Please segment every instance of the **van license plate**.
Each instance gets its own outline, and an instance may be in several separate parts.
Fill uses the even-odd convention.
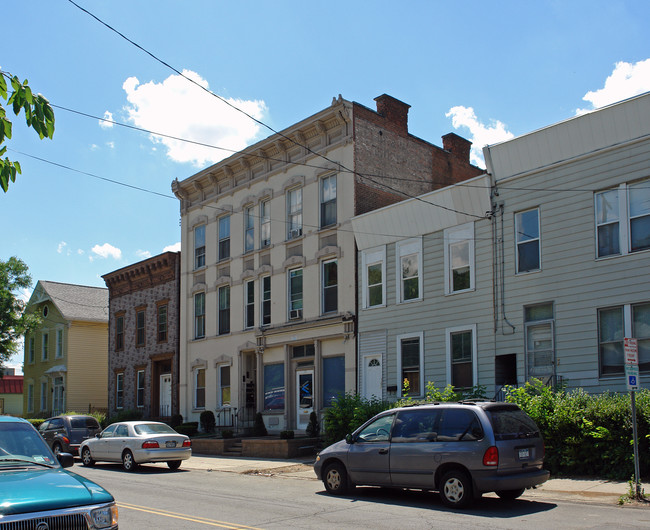
[[[167,441],[166,443],[166,447],[168,448],[172,448],[176,447],[176,442],[174,441]],[[521,454],[521,451],[520,452]]]
[[[530,457],[530,450],[527,448],[522,448],[524,449],[519,449],[519,458],[520,460],[529,459]]]

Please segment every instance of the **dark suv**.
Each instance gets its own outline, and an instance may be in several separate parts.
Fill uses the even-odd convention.
[[[495,402],[459,402],[430,404],[392,409],[378,414],[350,435],[320,452],[314,466],[316,474],[324,483],[326,490],[333,494],[343,494],[356,485],[376,485],[439,491],[443,503],[450,507],[464,508],[484,492],[495,492],[503,499],[516,499],[527,489],[538,485],[548,480],[549,472],[543,469],[544,447],[539,429],[533,420],[514,404]]]
[[[93,416],[83,415],[63,415],[48,419],[40,425],[39,431],[54,453],[64,452],[77,455],[81,442],[94,436],[101,431],[101,427],[98,422]]]

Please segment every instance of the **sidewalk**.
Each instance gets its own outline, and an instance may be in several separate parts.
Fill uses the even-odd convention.
[[[201,455],[194,454],[189,460],[183,462],[182,468],[207,471],[216,471],[269,476],[277,476],[307,480],[317,480],[312,466],[315,457],[305,457],[287,460]],[[628,493],[630,485],[626,482],[613,481],[591,478],[582,479],[566,478],[552,478],[536,489],[526,491],[522,498],[533,500],[567,500],[581,502],[592,502],[617,505],[620,497]],[[650,493],[650,484],[641,485],[645,492]]]

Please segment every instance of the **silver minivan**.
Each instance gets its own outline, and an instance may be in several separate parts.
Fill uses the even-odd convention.
[[[366,485],[438,491],[444,504],[451,507],[462,508],[469,506],[475,498],[486,492],[496,492],[502,499],[516,499],[528,488],[534,487],[548,480],[549,472],[543,468],[544,446],[541,434],[535,422],[516,405],[502,402],[467,402],[439,403],[396,408],[378,414],[350,435],[320,452],[314,466],[317,477],[323,481],[327,491],[332,494],[344,494],[357,485]]]

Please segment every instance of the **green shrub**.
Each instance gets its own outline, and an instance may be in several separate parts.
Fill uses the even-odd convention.
[[[200,415],[200,420],[201,428],[204,433],[211,434],[215,432],[216,425],[216,421],[214,413],[210,410],[203,410]]]
[[[280,438],[283,439],[293,439],[294,437],[294,431],[292,430],[285,430],[280,432]]]
[[[234,437],[234,431],[230,429],[224,429],[221,431],[221,435],[223,439],[230,439]]]
[[[320,432],[320,425],[316,413],[312,411],[309,417],[309,422],[306,429],[306,434],[310,437],[314,438],[319,436]]]
[[[134,409],[128,409],[126,410],[118,411],[117,413],[105,420],[105,424],[106,425],[102,424],[102,428],[113,423],[127,421],[135,421],[140,420],[144,417],[142,411]]]
[[[179,434],[183,434],[187,436],[195,436],[198,432],[198,422],[187,422],[179,425],[174,428]]]
[[[352,392],[339,395],[325,412],[324,421],[324,432],[327,443],[333,443],[343,438],[378,413],[391,407],[390,403],[376,399],[366,399]]]
[[[181,414],[175,414],[170,417],[169,425],[173,428],[174,428],[183,423],[183,418]]]
[[[266,436],[268,434],[263,418],[262,414],[258,412],[255,417],[255,420],[253,428],[253,436],[259,437]]]

